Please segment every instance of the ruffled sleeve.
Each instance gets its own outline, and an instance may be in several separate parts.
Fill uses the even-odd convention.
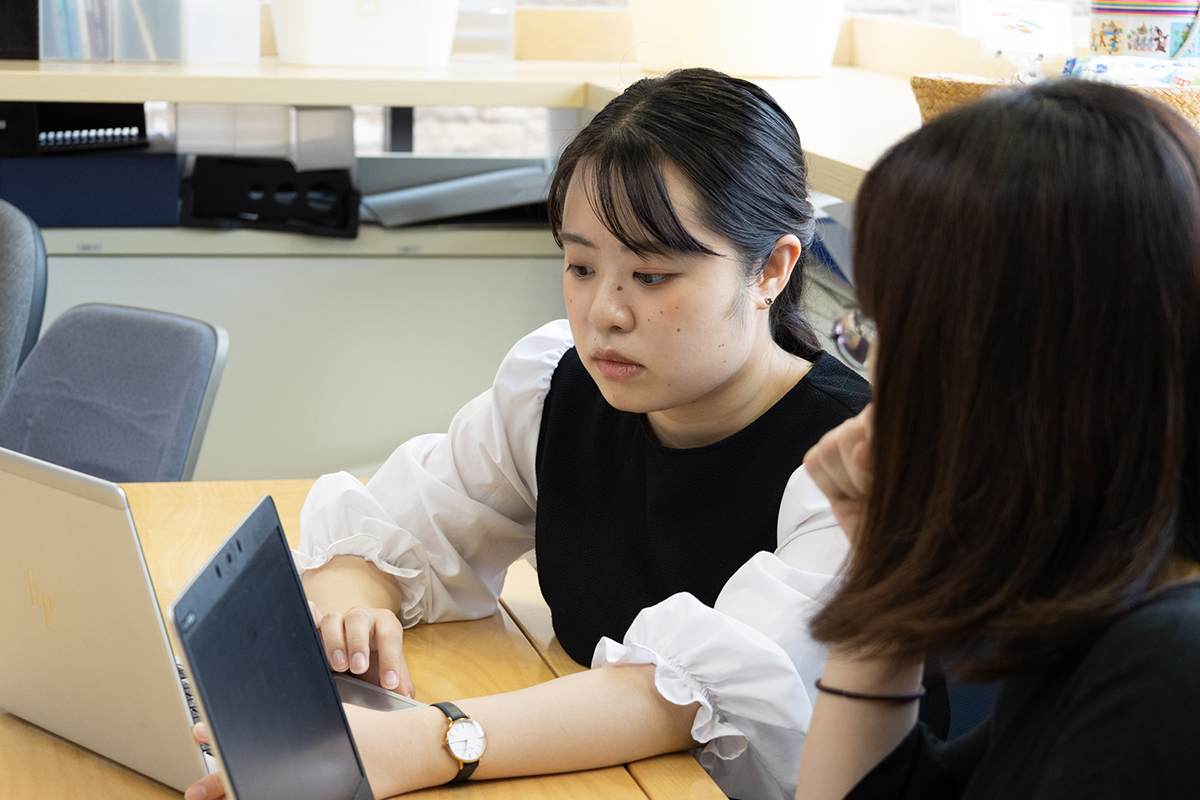
[[[492,387],[457,412],[447,433],[419,436],[401,445],[366,485],[344,472],[321,477],[309,492],[301,512],[299,545],[293,556],[301,572],[321,566],[336,555],[357,555],[397,578],[402,590],[401,621],[404,625],[484,617],[493,612],[509,564],[533,548],[536,501],[536,451],[543,405],[556,365],[573,342],[565,320],[545,325],[516,344],[503,361]]]
[[[702,746],[693,753],[727,796],[782,799],[794,797],[800,754],[815,699],[814,681],[822,671],[828,650],[810,638],[807,625],[849,549],[824,497],[801,466],[789,482],[780,510],[777,551],[757,553],[729,579],[712,608],[683,592],[639,613],[621,643],[602,638],[593,657],[592,667],[622,664],[655,664],[655,686],[666,699],[678,705],[701,704],[692,726],[692,737]]]

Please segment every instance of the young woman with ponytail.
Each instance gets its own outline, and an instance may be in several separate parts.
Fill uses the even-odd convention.
[[[848,547],[826,501],[801,468],[805,452],[827,431],[860,412],[870,398],[867,382],[821,349],[800,312],[802,260],[815,226],[796,127],[768,94],[754,84],[707,70],[688,70],[637,82],[602,110],[563,152],[550,192],[551,231],[564,250],[563,286],[569,320],[548,324],[517,343],[499,368],[493,387],[460,411],[447,432],[405,442],[366,485],[344,473],[320,478],[304,504],[298,558],[333,669],[368,676],[410,696],[422,676],[409,674],[401,651],[403,626],[492,615],[508,566],[536,547],[540,581],[560,643],[573,658],[593,669],[519,692],[455,702],[486,731],[488,747],[469,776],[478,779],[599,767],[690,748],[726,792],[740,798],[790,798],[824,650],[800,632]],[[442,744],[448,720],[431,707],[398,715],[348,709],[372,785],[380,796],[460,779],[463,773]],[[212,777],[190,799],[220,787]]]

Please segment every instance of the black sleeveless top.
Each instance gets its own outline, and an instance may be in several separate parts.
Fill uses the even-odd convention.
[[[620,642],[638,612],[679,592],[688,592],[711,607],[728,578],[757,552],[776,550],[778,511],[787,484],[806,452],[823,434],[860,411],[871,397],[867,382],[827,353],[819,356],[810,371],[787,394],[745,429],[710,445],[685,449],[663,448],[648,435],[642,414],[619,411],[608,404],[572,347],[558,363],[544,404],[536,461],[537,484],[536,549],[541,590],[552,612],[555,633],[569,656],[587,666],[602,635]]]

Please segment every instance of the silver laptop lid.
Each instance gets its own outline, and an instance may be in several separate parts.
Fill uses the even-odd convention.
[[[0,448],[0,643],[0,708],[181,791],[204,773],[203,759],[190,736],[190,717],[159,608],[123,490],[120,486]]]

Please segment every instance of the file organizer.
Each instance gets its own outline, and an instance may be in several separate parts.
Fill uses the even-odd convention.
[[[182,14],[182,0],[113,0],[114,6],[113,57],[117,60],[180,61],[183,57]]]
[[[135,147],[144,147],[147,143],[145,112],[143,104],[65,103],[41,102],[10,102],[0,104],[0,156],[28,156],[80,151]]]
[[[40,0],[41,26],[41,58],[52,60],[185,61],[212,63],[255,63],[259,60],[261,8],[259,0]],[[23,3],[37,4],[38,0],[0,0],[0,13],[7,4],[14,6]],[[35,11],[33,26],[35,33],[38,24]],[[0,47],[5,33],[0,30]],[[4,20],[0,14],[0,29]]]
[[[112,34],[112,4],[110,0],[41,0],[40,8],[41,18],[41,59],[86,60],[109,60],[113,59]]]
[[[184,179],[181,189],[181,224],[190,227],[225,228],[252,228],[303,233],[342,238],[356,238],[358,230],[360,193],[354,189],[349,170],[340,169],[297,172],[290,161],[283,159],[253,159],[198,156],[190,176]]]

